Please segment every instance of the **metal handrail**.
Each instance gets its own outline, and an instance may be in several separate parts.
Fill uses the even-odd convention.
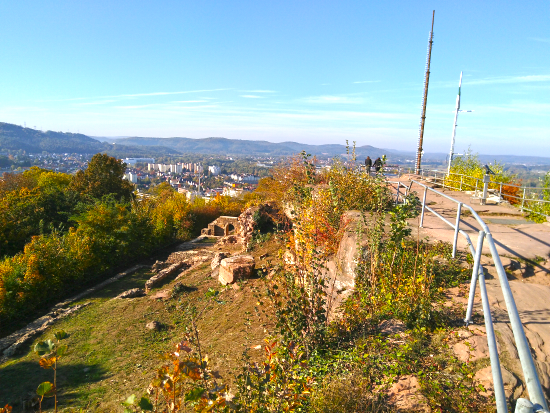
[[[550,200],[539,199],[531,197],[538,194],[534,193],[528,193],[527,190],[535,190],[548,191],[548,188],[527,187],[495,181],[491,181],[490,184],[499,185],[498,191],[499,203],[503,202],[504,197],[516,199],[521,202],[520,210],[534,213],[548,217],[550,217],[550,215],[540,211],[536,211],[527,207],[526,205],[535,204],[550,204]],[[462,191],[464,186],[469,187],[475,191],[482,190],[483,185],[479,186],[478,183],[483,181],[482,179],[468,175],[451,173],[449,175],[455,175],[461,178],[459,187],[450,185],[445,182],[445,177],[449,176],[446,171],[431,170],[427,172],[432,172],[434,173],[433,177],[436,183],[441,185],[446,188]],[[513,186],[523,190],[522,196],[519,197],[514,195],[502,192],[503,186]],[[467,182],[464,182],[464,178],[476,180],[475,186]],[[438,173],[441,173],[442,177],[437,177]],[[422,177],[425,178],[424,171],[422,172]],[[498,189],[489,189],[489,191],[495,191]]]
[[[465,237],[474,260],[474,265],[471,282],[465,321],[466,325],[471,323],[476,285],[479,282],[488,343],[495,394],[497,413],[508,413],[500,363],[490,308],[488,301],[483,269],[480,263],[484,239],[486,239],[496,268],[507,309],[527,388],[532,403],[532,407],[527,407],[531,402],[521,403],[521,412],[548,412],[548,405],[545,398],[527,340],[507,277],[490,230],[486,223],[481,219],[473,208],[416,180],[412,180],[410,185],[415,184],[424,188],[420,224],[422,228],[425,210],[431,212],[455,230],[453,244],[453,258],[456,254],[458,233]],[[454,225],[441,215],[426,205],[426,196],[429,191],[457,203],[456,223]],[[463,207],[469,210],[482,229],[479,233],[476,249],[469,236],[459,228],[461,213]],[[402,185],[410,190],[410,186],[408,187],[399,183],[398,188]]]
[[[483,179],[482,178],[478,178],[470,175],[462,174],[452,172],[449,174],[445,171],[438,170],[432,169],[434,170],[422,170],[421,176],[424,177],[424,172],[431,172],[436,173],[434,174],[440,173],[444,175],[452,175],[461,176],[478,180],[478,181],[482,181]],[[517,184],[508,183],[497,181],[490,181],[490,183],[501,185],[510,186],[516,187],[520,189],[539,190],[546,190],[549,188],[539,187],[535,187],[516,185]]]

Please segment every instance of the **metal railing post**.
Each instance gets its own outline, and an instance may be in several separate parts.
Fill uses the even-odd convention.
[[[461,213],[462,203],[458,203],[457,213],[455,227],[455,231],[453,241],[453,248],[452,257],[455,258],[456,256],[457,244],[459,229],[460,219]]]
[[[506,274],[499,257],[497,249],[490,232],[486,235],[498,276],[506,305],[509,318],[525,380],[530,399],[535,404],[541,405],[539,406],[548,411],[548,406],[540,382],[530,349],[517,309],[509,284]]]
[[[480,292],[482,303],[490,357],[496,405],[498,413],[508,413],[508,409],[504,389],[502,374],[497,348],[496,338],[494,332],[490,306],[488,300],[484,275],[483,273],[479,273]]]
[[[521,212],[523,212],[525,200],[526,191],[526,187],[525,189],[524,187],[523,192],[521,207]]]
[[[460,189],[458,190],[462,191],[463,179],[463,175],[461,175]]]
[[[502,183],[500,183],[499,192],[499,203],[498,201],[499,205],[501,203],[503,199],[502,190]]]
[[[398,182],[397,185],[396,195],[396,199],[395,204],[397,205],[399,201],[400,187],[400,182]]]
[[[420,221],[420,228],[424,227],[423,226],[423,222],[424,218],[426,201],[427,192],[427,188],[426,186],[424,192],[423,196],[422,207]]]
[[[486,203],[488,189],[488,185],[490,181],[490,176],[486,174],[483,179],[484,184],[483,189],[483,194],[481,200],[481,205],[485,205]]]
[[[479,272],[483,270],[480,264],[485,233],[484,231],[479,231],[479,235],[477,245],[477,249],[475,250],[474,263],[471,282],[469,296],[468,300],[468,304],[465,321],[466,326],[472,322],[471,318],[472,316],[475,294],[476,286],[479,274]]]

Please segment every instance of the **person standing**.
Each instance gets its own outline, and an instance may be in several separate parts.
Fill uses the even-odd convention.
[[[372,165],[372,161],[370,157],[371,156],[367,156],[367,158],[365,160],[365,165],[367,174],[371,175],[370,174]]]
[[[379,156],[374,162],[373,166],[374,166],[376,173],[377,174],[378,174],[382,166],[382,162]]]

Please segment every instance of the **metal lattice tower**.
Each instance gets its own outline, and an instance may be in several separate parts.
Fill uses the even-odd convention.
[[[431,55],[433,40],[433,29],[434,23],[435,11],[434,9],[432,17],[432,23],[431,30],[429,36],[428,52],[427,53],[426,68],[424,86],[424,92],[422,106],[421,118],[419,130],[419,134],[417,154],[415,168],[415,173],[419,175],[421,168],[421,161],[423,149],[423,138],[425,122],[429,80],[430,71]]]

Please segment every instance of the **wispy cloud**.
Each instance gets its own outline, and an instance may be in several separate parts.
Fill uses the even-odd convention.
[[[159,96],[174,95],[185,94],[198,93],[211,92],[233,90],[230,88],[218,88],[216,89],[212,89],[190,90],[186,91],[160,92],[137,93],[131,94],[127,94],[111,95],[91,97],[79,97],[63,99],[42,100],[39,102],[61,102],[65,101],[88,100],[98,99],[127,98],[144,97]]]
[[[542,38],[534,37],[530,37],[529,40],[540,42],[546,43],[550,43],[550,38]]]
[[[264,98],[263,96],[253,95],[241,95],[241,97],[246,98],[258,99],[259,98]]]
[[[242,92],[253,93],[277,93],[276,91],[270,90],[246,90]]]
[[[308,103],[321,104],[360,104],[364,103],[364,99],[355,97],[339,96],[326,95],[324,96],[319,96],[307,97],[300,100]]]
[[[365,81],[358,81],[352,82],[355,84],[373,83],[378,83],[381,81],[379,80],[369,80]]]
[[[468,80],[463,83],[471,85],[500,84],[512,84],[521,83],[544,82],[550,82],[550,75],[529,75],[525,76],[514,76],[492,77],[474,80]]]
[[[118,101],[114,99],[109,99],[107,100],[96,101],[88,102],[76,103],[76,105],[83,105],[81,106],[88,105],[100,105],[110,103]]]

